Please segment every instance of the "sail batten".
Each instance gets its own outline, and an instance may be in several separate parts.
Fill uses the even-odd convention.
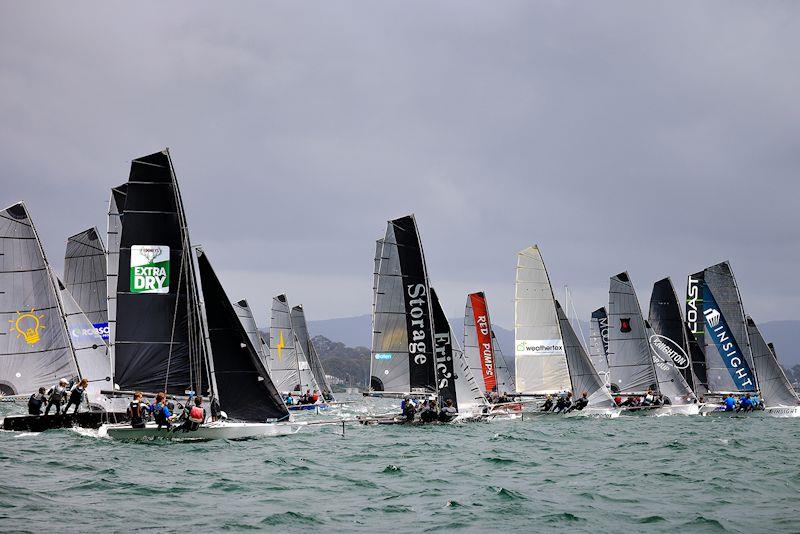
[[[91,322],[100,332],[102,338],[107,339],[107,330],[108,316],[107,309],[106,252],[105,247],[96,228],[89,228],[68,238],[65,255],[64,272],[64,283],[80,308]]]

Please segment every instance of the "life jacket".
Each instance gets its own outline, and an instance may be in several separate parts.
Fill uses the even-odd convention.
[[[203,408],[195,406],[190,409],[188,419],[192,422],[200,424],[204,422],[205,414]]]
[[[41,410],[42,404],[44,403],[44,399],[39,393],[33,393],[28,402],[29,415],[39,415]]]
[[[141,402],[132,401],[129,406],[129,410],[131,415],[131,423],[133,426],[138,425],[144,425],[144,413],[146,409]]]
[[[75,387],[71,392],[70,395],[70,399],[69,399],[71,402],[76,404],[81,402],[84,393],[84,389],[79,387]]]
[[[164,425],[168,423],[167,418],[164,412],[164,408],[165,406],[159,403],[155,407],[153,413],[155,422],[160,425]]]

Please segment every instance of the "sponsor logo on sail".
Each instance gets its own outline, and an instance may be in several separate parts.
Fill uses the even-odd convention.
[[[427,357],[425,353],[428,349],[426,342],[427,291],[424,284],[413,284],[407,286],[408,305],[411,307],[408,311],[411,328],[409,332],[410,338],[408,347],[409,353],[413,355],[414,362],[418,365],[424,365],[427,361]]]
[[[563,343],[562,339],[551,339],[547,340],[516,340],[515,355],[522,356],[540,356],[559,355],[564,354]]]
[[[435,345],[436,373],[439,390],[446,389],[449,385],[449,381],[453,376],[452,371],[452,357],[450,332],[449,334],[449,327],[447,332],[435,333],[434,337]]]
[[[278,360],[282,360],[282,351],[285,347],[285,343],[283,334],[283,330],[279,331],[279,341],[276,346]]]
[[[27,345],[35,345],[41,340],[40,330],[45,329],[45,325],[42,322],[45,316],[44,314],[39,315],[33,307],[28,312],[18,311],[15,319],[9,320],[11,333],[16,333],[18,339],[22,338]]]
[[[89,327],[88,325],[84,327],[76,327],[71,329],[71,334],[74,339],[83,339],[87,338],[92,339],[99,337],[105,340],[109,339],[109,330],[108,323],[97,323]]]
[[[390,353],[376,353],[374,357],[377,360],[391,360],[393,355]]]
[[[690,329],[693,334],[703,334],[702,323],[699,321],[698,302],[700,298],[699,279],[689,276],[687,286],[687,309],[686,318]]]
[[[154,245],[132,245],[131,250],[130,289],[132,293],[169,294],[170,270],[170,250],[168,246]]]
[[[628,333],[631,332],[631,318],[620,318],[620,332],[624,333]]]
[[[715,309],[709,309],[704,312],[705,318],[709,325],[713,328],[719,325],[721,315],[719,311]]]
[[[657,334],[650,335],[649,342],[654,354],[654,361],[662,367],[671,365],[678,369],[686,369],[689,365],[689,358],[685,351],[674,341],[670,338]]]
[[[497,384],[495,373],[495,363],[491,333],[491,328],[485,299],[482,293],[474,293],[469,296],[473,311],[477,342],[485,387],[487,391],[495,391]]]

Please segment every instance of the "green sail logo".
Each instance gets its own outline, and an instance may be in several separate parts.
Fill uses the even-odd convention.
[[[131,250],[130,287],[131,293],[149,293],[164,294],[169,293],[170,267],[170,250],[168,246],[152,245],[132,245]]]

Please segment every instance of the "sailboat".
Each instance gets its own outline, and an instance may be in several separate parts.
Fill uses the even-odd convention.
[[[607,387],[610,385],[608,362],[608,319],[606,307],[601,307],[592,312],[590,319],[589,332],[589,356],[598,374],[603,380]]]
[[[577,397],[586,392],[589,403],[583,410],[570,412],[569,416],[615,417],[619,414],[608,391],[578,339],[564,311],[553,295],[551,283],[539,247],[535,245],[525,249],[518,254],[516,298],[515,302],[516,324],[515,334],[516,340],[517,383],[519,389],[521,381],[523,390],[531,394],[547,394],[571,391]],[[554,412],[542,412],[549,415]]]
[[[515,371],[516,391],[521,395],[540,396],[564,392],[570,388],[570,379],[559,324],[554,305],[554,297],[549,277],[538,246],[534,245],[519,252],[517,256],[515,291]]]
[[[572,389],[576,396],[586,392],[589,404],[581,410],[574,410],[566,414],[567,417],[584,417],[615,418],[619,416],[620,412],[603,380],[598,373],[577,336],[565,312],[560,305],[558,301],[554,301],[568,367]]]
[[[0,394],[26,398],[41,387],[50,388],[62,378],[75,381],[85,378],[89,380],[87,391],[91,411],[67,416],[7,416],[3,422],[3,428],[10,430],[28,430],[37,431],[76,424],[83,426],[99,426],[108,414],[103,411],[106,407],[105,399],[100,395],[101,384],[111,381],[110,360],[106,346],[63,283],[51,270],[34,224],[24,203],[20,202],[0,212],[0,246],[3,250],[2,285],[4,289],[0,294],[0,304],[7,332],[0,337]]]
[[[778,362],[774,349],[766,342],[752,318],[747,316],[747,327],[752,349],[754,364],[760,387],[761,398],[764,404],[764,412],[767,416],[784,418],[793,417],[800,417],[800,397],[792,386]]]
[[[423,252],[416,221],[413,214],[388,221],[385,237],[377,241],[373,285],[372,341],[370,365],[370,390],[364,395],[395,398],[407,396],[439,398],[441,402],[452,401],[461,419],[474,417],[484,411],[486,402],[460,350],[434,290],[430,286]],[[377,422],[384,423],[399,423],[399,418],[390,417]]]
[[[497,399],[512,393],[515,389],[512,379],[492,326],[487,301],[484,292],[478,292],[467,295],[464,324],[464,355],[472,375],[480,377],[477,382],[482,392],[491,403],[497,404]],[[518,412],[522,410],[522,404],[505,402],[497,406],[493,406],[494,411],[500,410]]]
[[[307,348],[300,342],[293,326],[290,307],[286,295],[280,294],[273,299],[270,332],[270,362],[269,369],[277,388],[284,396],[293,395],[302,395],[308,392],[316,392],[319,398],[316,403],[298,404],[289,405],[290,410],[317,409],[318,406],[327,407],[321,393],[321,389],[315,378],[309,359],[306,353]]]
[[[730,394],[757,393],[758,382],[752,355],[745,314],[740,295],[730,264],[726,261],[709,267],[688,277],[687,288],[686,319],[693,338],[703,355],[704,365],[701,372],[705,372],[705,382],[699,377],[707,392],[707,401],[720,399]],[[703,412],[721,411],[722,407],[708,402]]]
[[[304,311],[302,305],[298,305],[293,307],[290,313],[290,320],[298,342],[302,348],[304,353],[307,357],[318,389],[322,395],[325,401],[334,402],[335,400],[332,390],[328,383],[324,369],[320,358],[310,337]]]
[[[664,356],[653,348],[652,344],[658,339],[642,316],[641,309],[628,273],[624,272],[610,278],[609,303],[609,346],[608,353],[612,393],[629,397],[639,397],[650,393],[664,396],[664,405],[635,411],[649,415],[669,415],[676,414],[691,415],[699,413],[699,407],[693,393],[680,372],[675,366],[672,359]]]
[[[673,365],[680,370],[686,382],[696,395],[701,396],[707,393],[705,385],[696,374],[695,369],[704,377],[704,362],[700,362],[697,355],[699,347],[695,343],[694,348],[690,346],[691,333],[685,320],[671,279],[668,277],[658,281],[654,285],[650,300],[648,320],[654,333],[650,340],[653,350],[665,360],[671,360]]]
[[[110,252],[115,252],[116,268],[115,306],[108,316],[116,318],[110,331],[114,357],[114,376],[124,395],[139,390],[150,396],[162,391],[178,402],[193,394],[208,398],[213,421],[190,433],[167,432],[150,425],[142,430],[120,425],[107,425],[103,430],[108,436],[118,439],[140,439],[147,438],[190,439],[239,438],[294,433],[300,428],[287,422],[288,414],[253,346],[203,251],[192,247],[184,208],[169,152],[165,150],[133,160],[123,206],[115,206],[122,215],[117,242],[109,240]],[[225,420],[223,409],[232,420]]]
[[[78,233],[68,238],[65,254],[64,273],[64,283],[77,304],[98,331],[101,338],[107,341],[108,337],[107,289],[106,272],[107,252],[97,229],[93,227]]]

